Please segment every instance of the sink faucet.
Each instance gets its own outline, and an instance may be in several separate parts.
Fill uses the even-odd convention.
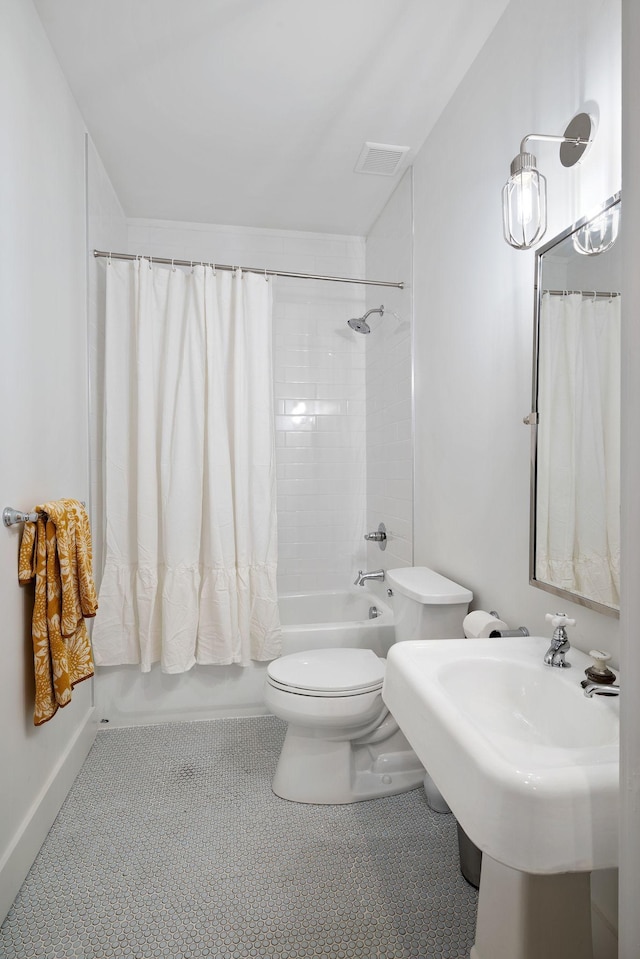
[[[584,685],[584,695],[591,699],[594,694],[601,696],[619,696],[620,692],[620,688],[619,684],[611,683],[606,685],[604,684],[591,682]]]
[[[544,656],[544,663],[553,667],[570,667],[570,663],[566,662],[565,655],[569,650],[570,646],[566,632],[566,626],[574,626],[577,620],[568,618],[564,613],[547,613],[545,619],[553,624],[554,628],[551,644]]]
[[[381,569],[373,572],[364,572],[361,570],[358,571],[358,575],[353,585],[364,586],[367,581],[372,580],[384,582],[385,578],[385,571]]]

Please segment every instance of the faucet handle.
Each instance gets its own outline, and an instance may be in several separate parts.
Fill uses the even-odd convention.
[[[607,685],[614,683],[616,679],[616,675],[607,665],[612,658],[610,654],[605,651],[593,649],[589,652],[592,662],[590,666],[585,669],[585,674],[587,678],[584,682],[586,686],[588,682]]]
[[[612,658],[609,653],[601,650],[594,650],[589,651],[589,656],[593,659],[592,668],[597,672],[604,672],[608,670],[607,664]]]
[[[546,613],[545,619],[553,625],[554,629],[567,626],[575,626],[577,621],[573,618],[569,618],[563,613]]]

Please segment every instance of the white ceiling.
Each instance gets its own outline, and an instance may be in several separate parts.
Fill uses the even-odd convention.
[[[356,174],[353,169],[365,140],[411,147],[409,164],[506,6],[509,0],[34,0],[95,144],[128,216],[364,235],[398,182],[402,170],[393,178]]]

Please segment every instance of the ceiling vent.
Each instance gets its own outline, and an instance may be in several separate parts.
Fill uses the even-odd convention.
[[[392,176],[396,174],[402,164],[405,157],[411,147],[384,144],[371,142],[365,142],[354,169],[358,173],[386,176]]]

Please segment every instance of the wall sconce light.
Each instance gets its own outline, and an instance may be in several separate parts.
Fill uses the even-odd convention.
[[[511,164],[510,176],[502,191],[504,239],[515,249],[529,249],[539,241],[545,233],[547,224],[547,212],[546,179],[537,169],[535,156],[527,151],[526,145],[529,140],[560,142],[560,160],[563,166],[571,167],[581,159],[591,141],[592,121],[588,114],[580,113],[573,118],[562,136],[530,134],[521,140],[520,151]]]
[[[620,204],[612,207],[582,227],[573,234],[573,245],[576,252],[583,255],[597,255],[605,252],[613,246],[617,239],[619,231],[620,215]]]

